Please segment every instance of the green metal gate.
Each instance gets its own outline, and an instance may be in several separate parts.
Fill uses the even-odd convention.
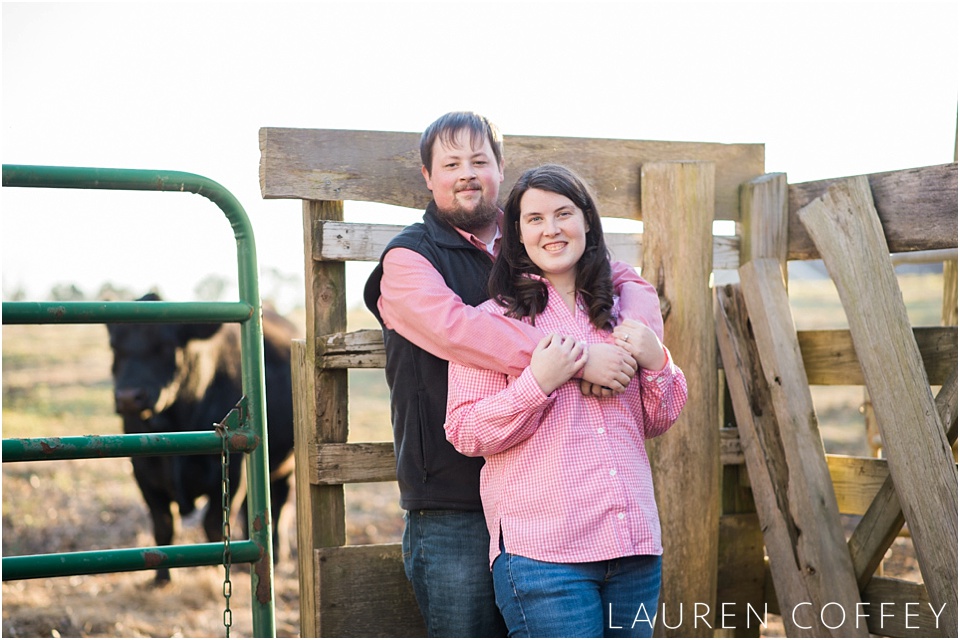
[[[170,302],[2,302],[3,324],[76,324],[118,322],[235,322],[241,324],[243,398],[224,420],[225,437],[199,424],[198,430],[188,432],[19,439],[2,439],[2,462],[149,455],[219,454],[226,445],[230,452],[246,452],[248,518],[251,539],[239,541],[9,557],[2,559],[2,580],[6,580],[221,564],[227,551],[231,563],[251,563],[251,586],[254,636],[275,638],[275,600],[272,550],[273,526],[269,495],[269,472],[265,401],[262,322],[255,243],[251,224],[242,206],[228,190],[212,180],[191,173],[143,170],[12,165],[2,165],[2,186],[19,187],[189,192],[204,196],[218,206],[230,221],[237,244],[239,302],[214,303]]]

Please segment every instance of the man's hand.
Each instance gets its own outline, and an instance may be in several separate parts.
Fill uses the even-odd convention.
[[[585,395],[592,395],[602,397],[607,397],[620,394],[624,391],[636,373],[637,364],[626,350],[616,345],[599,343],[589,345],[589,357],[583,369],[583,374],[581,384],[581,392]]]
[[[581,394],[585,396],[604,397],[611,397],[617,395],[610,388],[604,387],[598,384],[593,384],[581,378],[580,382]]]
[[[556,334],[550,334],[543,337],[538,344],[533,353],[530,366],[532,373],[544,394],[548,395],[560,386],[572,378],[587,362],[587,350],[585,345],[570,337],[563,337]]]

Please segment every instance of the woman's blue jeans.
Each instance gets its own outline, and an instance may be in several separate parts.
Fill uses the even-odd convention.
[[[495,601],[493,582],[489,566],[489,537],[483,512],[475,512],[436,510],[406,511],[402,548],[406,575],[411,582],[430,637],[506,637],[506,628]]]
[[[606,561],[582,563],[548,563],[502,552],[492,567],[497,600],[511,637],[651,637],[658,605],[661,579],[661,556],[632,556]]]

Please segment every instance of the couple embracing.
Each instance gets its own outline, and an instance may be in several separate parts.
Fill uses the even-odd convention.
[[[403,559],[429,634],[434,637],[572,637],[651,636],[650,625],[611,624],[613,620],[632,620],[639,607],[656,612],[660,588],[660,527],[644,440],[662,434],[675,422],[687,398],[685,378],[663,343],[657,292],[628,265],[610,260],[603,236],[600,214],[586,185],[572,170],[556,164],[528,169],[513,187],[502,209],[497,205],[504,164],[502,135],[488,119],[470,112],[452,112],[433,122],[421,138],[422,174],[433,196],[421,223],[413,224],[391,241],[365,287],[365,302],[383,326],[401,501],[405,514]]]

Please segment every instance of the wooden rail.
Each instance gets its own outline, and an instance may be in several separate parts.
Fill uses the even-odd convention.
[[[862,371],[856,357],[849,329],[828,329],[824,330],[801,330],[796,333],[808,380],[811,385],[860,385],[864,384]],[[383,368],[385,360],[381,330],[358,330],[327,335],[320,338],[316,347],[321,366],[331,369],[344,368]],[[940,385],[947,378],[958,355],[958,328],[953,327],[914,327],[913,332],[928,380],[932,385]]]
[[[312,247],[313,260],[342,261],[378,261],[388,242],[404,228],[399,225],[369,224],[322,221],[316,243]],[[643,246],[641,234],[615,233],[605,233],[605,241],[613,257],[633,265],[642,265]],[[712,241],[714,258],[713,269],[724,270],[736,269],[739,265],[739,239],[734,236],[715,236]]]
[[[957,204],[958,179],[956,163],[871,174],[866,176],[879,220],[883,228],[883,237],[890,253],[952,248],[957,248],[958,227]],[[789,189],[788,258],[793,260],[819,259],[820,254],[798,215],[800,210],[825,193],[832,186],[850,178],[840,178],[791,185]]]
[[[420,176],[419,133],[320,129],[265,128],[260,131],[261,164],[260,169],[261,191],[264,198],[292,198],[305,200],[370,201],[423,210],[431,197]],[[598,207],[604,216],[642,219],[639,166],[655,161],[692,161],[713,162],[716,168],[716,219],[738,220],[738,191],[741,184],[763,173],[764,147],[759,144],[729,144],[525,136],[505,135],[504,142],[506,159],[505,178],[500,192],[506,194],[524,169],[549,162],[563,164],[577,170],[595,192]]]

